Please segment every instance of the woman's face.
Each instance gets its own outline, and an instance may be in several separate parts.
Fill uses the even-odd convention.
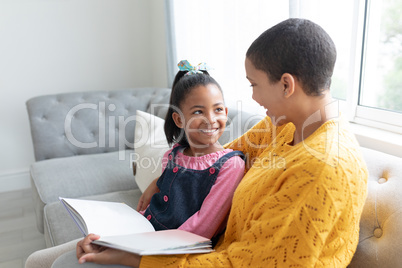
[[[246,76],[250,83],[253,90],[252,98],[260,105],[263,106],[266,111],[266,114],[270,117],[273,124],[276,125],[281,125],[285,123],[284,120],[286,121],[285,110],[283,94],[284,94],[283,85],[280,81],[276,82],[271,82],[266,73],[260,70],[256,69],[253,63],[247,58],[246,58],[245,62]]]

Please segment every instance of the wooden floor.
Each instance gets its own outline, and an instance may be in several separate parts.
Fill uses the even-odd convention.
[[[33,252],[40,249],[45,248],[45,244],[43,236],[36,228],[35,214],[33,208],[33,204],[30,189],[25,189],[19,191],[0,193],[0,268],[20,268],[24,267],[26,258]]]

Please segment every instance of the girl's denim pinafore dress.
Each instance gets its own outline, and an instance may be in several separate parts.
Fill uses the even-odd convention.
[[[244,154],[240,151],[232,151],[218,159],[212,166],[204,170],[200,170],[188,169],[176,164],[174,160],[178,151],[183,146],[176,146],[168,156],[168,162],[165,169],[157,183],[160,192],[153,195],[149,206],[145,211],[144,215],[152,224],[156,230],[176,229],[195,213],[200,210],[202,204],[215,182],[220,170],[225,162],[230,158],[234,156],[239,156],[244,160]]]

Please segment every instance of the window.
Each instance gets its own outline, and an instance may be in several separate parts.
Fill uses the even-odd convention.
[[[364,120],[371,120],[383,125],[386,124],[388,129],[401,133],[402,114],[402,22],[399,17],[402,11],[402,0],[392,0],[370,1],[367,0],[365,8],[364,33],[364,39],[362,53],[362,62],[360,88],[357,111],[357,119]]]
[[[173,0],[174,26],[177,60],[188,59],[193,65],[204,61],[214,68],[211,73],[221,85],[228,105],[239,104],[256,113],[263,112],[252,100],[248,81],[245,79],[244,62],[246,50],[255,38],[265,30],[279,22],[290,17],[299,17],[312,20],[324,28],[334,40],[337,48],[337,58],[331,88],[333,97],[339,99],[344,108],[344,112],[351,121],[402,134],[402,22],[399,17],[402,12],[402,0],[337,0],[291,0],[287,1],[265,0],[213,0],[197,1]]]
[[[364,90],[361,91],[359,104],[364,106],[380,108],[388,110],[402,112],[402,22],[399,17],[402,13],[402,1],[390,0],[385,0],[381,1],[370,1],[369,6],[367,6],[366,33],[365,37],[366,41],[366,47],[364,57],[364,65],[366,66],[362,75]]]

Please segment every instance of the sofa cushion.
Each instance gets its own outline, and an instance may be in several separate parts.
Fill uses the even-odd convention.
[[[134,150],[126,150],[124,151],[59,158],[33,163],[30,171],[33,192],[34,205],[37,219],[38,229],[43,232],[43,207],[47,204],[58,201],[59,196],[65,197],[76,198],[84,196],[97,195],[112,192],[134,189],[138,189],[132,171],[130,160],[130,155]]]
[[[162,171],[162,159],[164,154],[169,148],[164,131],[164,120],[151,114],[140,111],[136,111],[136,123],[134,139],[134,144],[135,152],[132,158],[135,164],[135,179],[139,189],[143,192],[153,180],[161,175]]]
[[[56,201],[45,206],[44,211],[45,238],[46,246],[49,247],[59,245],[84,236],[83,235],[76,224],[63,206],[60,201]],[[101,195],[97,195],[82,197],[79,198],[81,199],[95,200],[104,201],[123,202],[133,208],[136,209],[141,193],[139,189],[132,190],[113,192]]]

